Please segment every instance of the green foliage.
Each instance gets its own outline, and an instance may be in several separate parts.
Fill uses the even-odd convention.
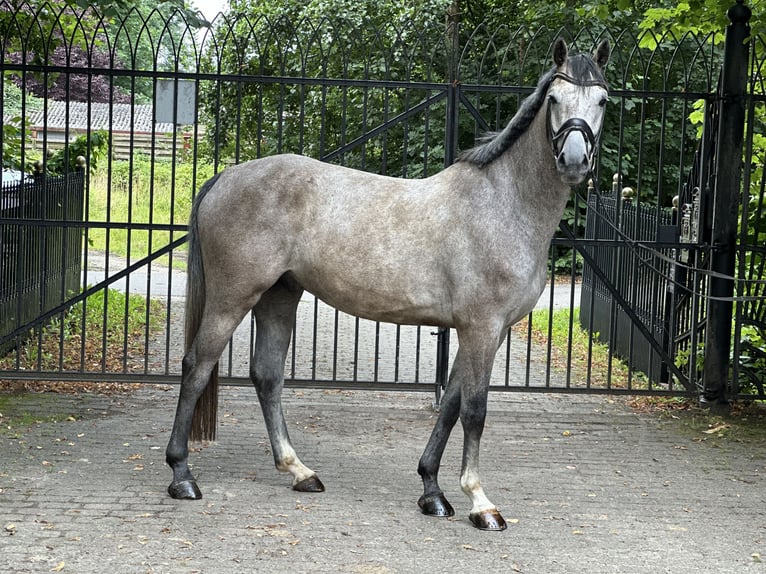
[[[688,33],[703,35],[722,32],[730,22],[726,12],[735,4],[733,0],[688,0],[680,3],[670,3],[665,6],[648,8],[644,13],[644,18],[638,26],[641,30],[654,32],[643,36],[643,46],[653,49],[657,44],[657,39],[669,35],[678,38]],[[753,16],[750,20],[751,31],[754,36],[762,34],[766,31],[762,18],[764,5],[764,0],[752,0],[744,3],[751,9]],[[719,42],[723,42],[723,33],[716,36]]]
[[[104,35],[108,37],[118,66],[137,70],[188,71],[196,71],[196,55],[192,40],[195,31],[204,27],[209,27],[209,23],[200,18],[194,9],[186,7],[184,0],[173,0],[159,3],[148,0],[140,0],[136,2],[125,2],[110,19]],[[152,77],[116,76],[114,83],[132,96],[133,103],[153,103],[154,81]]]
[[[184,163],[175,165],[166,161],[151,161],[148,157],[136,156],[132,162],[120,161],[112,163],[110,176],[100,171],[90,180],[88,221],[130,222],[136,224],[167,224],[186,225],[189,218],[194,192],[205,181],[213,175],[212,165]],[[111,253],[134,260],[148,255],[159,245],[165,245],[175,238],[170,231],[148,230],[105,229],[95,226],[88,231],[88,242],[91,248]],[[183,261],[177,258],[172,263],[182,265]]]
[[[19,86],[10,80],[11,74],[6,72],[3,79],[3,93],[2,97],[3,107],[3,117],[17,116],[33,111],[42,109],[44,104],[44,100],[24,93]]]
[[[437,164],[429,163],[444,143],[444,120],[430,121],[428,110],[389,128],[379,136],[371,137],[367,134],[431,95],[427,90],[377,86],[366,81],[443,81],[444,17],[447,1],[440,0],[418,3],[416,7],[399,2],[332,0],[301,2],[294,0],[286,2],[233,1],[229,23],[221,22],[216,32],[216,45],[206,54],[205,67],[226,74],[287,78],[279,83],[201,82],[200,87],[200,107],[206,127],[206,151],[214,161],[236,162],[281,152],[294,152],[321,158],[355,140],[361,143],[338,158],[346,165],[393,175],[429,174],[443,167],[443,156]],[[323,85],[322,78],[339,78],[362,81],[358,86]],[[312,85],[290,82],[290,78],[318,78]]]
[[[97,130],[85,135],[78,136],[75,141],[69,144],[49,157],[45,163],[47,172],[53,175],[61,175],[73,171],[78,168],[77,157],[85,158],[91,174],[95,173],[101,160],[107,157],[109,149],[109,133],[103,130]]]
[[[749,299],[738,304],[738,316],[745,319],[740,340],[743,350],[742,356],[738,357],[743,371],[748,377],[747,384],[755,383],[742,389],[744,393],[764,392],[766,381],[766,302],[766,283],[766,255],[761,248],[766,242],[766,191],[764,187],[766,152],[766,138],[763,134],[763,127],[766,123],[766,106],[762,105],[755,108],[755,112],[750,121],[754,123],[752,156],[750,160],[754,174],[760,173],[760,179],[752,176],[747,194],[747,203],[744,207],[740,230],[741,256],[744,260],[744,268],[748,270],[743,292]]]
[[[32,140],[29,120],[20,116],[17,116],[6,119],[3,123],[2,129],[3,133],[2,166],[5,169],[10,169],[20,171],[28,171],[22,164],[22,151],[25,145],[31,145]]]
[[[722,32],[730,22],[726,12],[735,4],[732,0],[688,0],[683,2],[647,9],[639,28],[644,32],[641,38],[641,47],[669,53],[668,40],[691,34],[712,39],[721,48],[725,36]],[[766,242],[766,223],[763,216],[764,199],[763,184],[763,167],[766,156],[766,138],[762,135],[766,117],[763,105],[756,105],[748,119],[752,133],[752,158],[746,158],[754,168],[750,174],[761,172],[761,182],[756,176],[749,178],[750,188],[745,190],[745,200],[740,210],[740,229],[741,247],[739,251],[744,268],[749,270],[747,278],[756,280],[744,282],[745,296],[758,298],[766,296],[763,286],[757,280],[763,280],[764,257],[760,249]],[[764,391],[750,386],[750,381],[766,381],[766,332],[759,325],[766,320],[761,310],[759,318],[758,303],[746,301],[739,304],[738,315],[753,323],[743,327],[740,342],[746,353],[741,357],[732,357],[732,361],[741,363],[742,373],[747,373],[748,378],[741,377],[740,382],[745,386],[739,391],[746,393]],[[763,50],[763,36],[766,32],[763,15],[764,0],[752,0],[744,3],[753,12],[749,22],[752,37],[757,39],[751,43],[751,50]],[[704,118],[704,101],[696,101],[688,115],[690,122],[697,126],[696,137],[700,137]],[[764,88],[757,71],[752,71],[754,80],[751,86],[757,91]],[[704,346],[697,351],[698,371],[704,359]],[[681,352],[678,356],[680,361],[685,364],[689,362],[689,352]]]
[[[191,39],[192,31],[210,25],[197,15],[196,9],[188,8],[184,0],[170,0],[158,3],[145,0],[135,2],[66,0],[62,2],[32,0],[0,4],[0,29],[6,61],[15,64],[22,62],[36,66],[82,67],[100,69],[166,70],[173,71],[191,67],[195,60]],[[152,78],[119,75],[112,77],[99,73],[86,75],[51,72],[44,74],[31,70],[26,73],[24,80],[27,90],[51,99],[77,101],[119,101],[150,102],[153,94]]]
[[[743,327],[740,341],[743,353],[737,358],[740,362],[742,374],[747,377],[740,377],[741,393],[748,394],[764,394],[766,390],[766,327],[762,325],[748,325]]]
[[[149,329],[158,328],[162,323],[166,310],[160,301],[147,299],[139,295],[127,295],[119,291],[107,289],[96,293],[79,303],[38,331],[34,329],[27,338],[28,344],[22,345],[19,357],[15,352],[0,358],[0,370],[14,369],[17,358],[22,368],[33,370],[54,371],[60,368],[80,367],[81,349],[85,350],[87,367],[98,368],[102,361],[112,360],[113,351],[142,340],[149,320]],[[150,307],[147,313],[147,303]]]
[[[552,310],[546,308],[533,310],[531,332],[535,341],[542,344],[550,344],[553,351],[552,364],[565,365],[573,381],[587,381],[590,388],[631,388],[635,389],[646,388],[648,383],[644,374],[638,371],[632,371],[626,363],[611,353],[607,344],[598,342],[598,333],[590,333],[580,326],[579,316],[580,308]],[[513,329],[526,330],[525,320]]]
[[[27,166],[22,165],[22,151],[24,147],[32,145],[32,135],[29,120],[21,114],[40,109],[43,105],[43,100],[27,95],[14,83],[9,79],[9,75],[5,73],[3,79],[2,110],[4,119],[2,128],[3,132],[2,137],[2,168],[23,171],[32,171],[30,158],[25,158]]]

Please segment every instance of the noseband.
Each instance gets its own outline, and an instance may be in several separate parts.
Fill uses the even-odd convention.
[[[554,158],[557,162],[562,152],[561,148],[568,137],[572,132],[579,131],[589,146],[588,157],[590,166],[588,170],[593,171],[601,131],[594,135],[591,127],[584,119],[575,117],[567,120],[554,132],[551,122],[551,107],[549,102],[547,110],[547,125]],[[578,80],[567,74],[562,72],[558,72],[552,76],[552,81],[558,78],[575,85],[585,87],[599,86],[608,90],[608,87],[604,81],[600,80]]]

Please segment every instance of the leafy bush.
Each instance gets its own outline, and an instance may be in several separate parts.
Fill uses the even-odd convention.
[[[2,165],[3,169],[8,169],[20,171],[29,171],[22,163],[22,150],[26,144],[31,145],[31,131],[29,128],[29,120],[25,119],[20,116],[15,116],[3,122],[3,132]],[[31,165],[28,160],[27,165]]]
[[[69,310],[40,330],[32,332],[26,340],[30,343],[22,345],[18,354],[12,353],[0,359],[0,370],[15,368],[17,358],[22,369],[53,371],[60,369],[70,369],[101,370],[103,365],[110,371],[120,370],[120,365],[125,363],[128,357],[121,353],[124,348],[131,356],[142,356],[147,317],[150,329],[157,328],[164,322],[165,308],[161,301],[149,300],[150,307],[147,312],[147,298],[137,295],[128,295],[112,289],[98,292]],[[86,358],[86,364],[81,365],[81,356]]]
[[[86,135],[78,136],[75,141],[50,156],[45,163],[47,172],[52,175],[62,175],[77,168],[77,158],[81,156],[85,158],[91,174],[95,173],[101,160],[107,157],[109,149],[109,133],[103,130],[98,130]]]

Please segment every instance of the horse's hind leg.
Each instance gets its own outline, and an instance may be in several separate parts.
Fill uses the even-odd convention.
[[[166,461],[173,471],[173,480],[168,488],[170,496],[177,499],[200,499],[202,495],[188,466],[188,445],[193,413],[198,400],[209,383],[211,374],[232,333],[245,314],[221,309],[215,309],[209,304],[193,343],[183,358],[181,388],[173,428],[166,451]]]
[[[251,377],[256,389],[269,435],[276,467],[279,471],[288,472],[293,476],[293,489],[304,492],[322,492],[324,487],[314,471],[305,466],[297,456],[290,440],[282,409],[281,397],[284,384],[284,366],[295,320],[297,307],[303,291],[301,287],[287,277],[283,278],[264,294],[254,309],[256,321],[256,342],[250,369]]]

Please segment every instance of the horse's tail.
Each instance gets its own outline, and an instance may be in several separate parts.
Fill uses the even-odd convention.
[[[200,247],[197,214],[200,203],[209,189],[213,187],[219,176],[217,173],[201,187],[200,192],[193,203],[188,233],[187,284],[186,291],[185,314],[185,354],[189,353],[199,328],[203,315],[206,297],[204,269]],[[216,434],[218,402],[218,362],[211,372],[209,381],[195,406],[189,439],[193,441],[215,440]],[[184,366],[184,371],[189,367]]]

